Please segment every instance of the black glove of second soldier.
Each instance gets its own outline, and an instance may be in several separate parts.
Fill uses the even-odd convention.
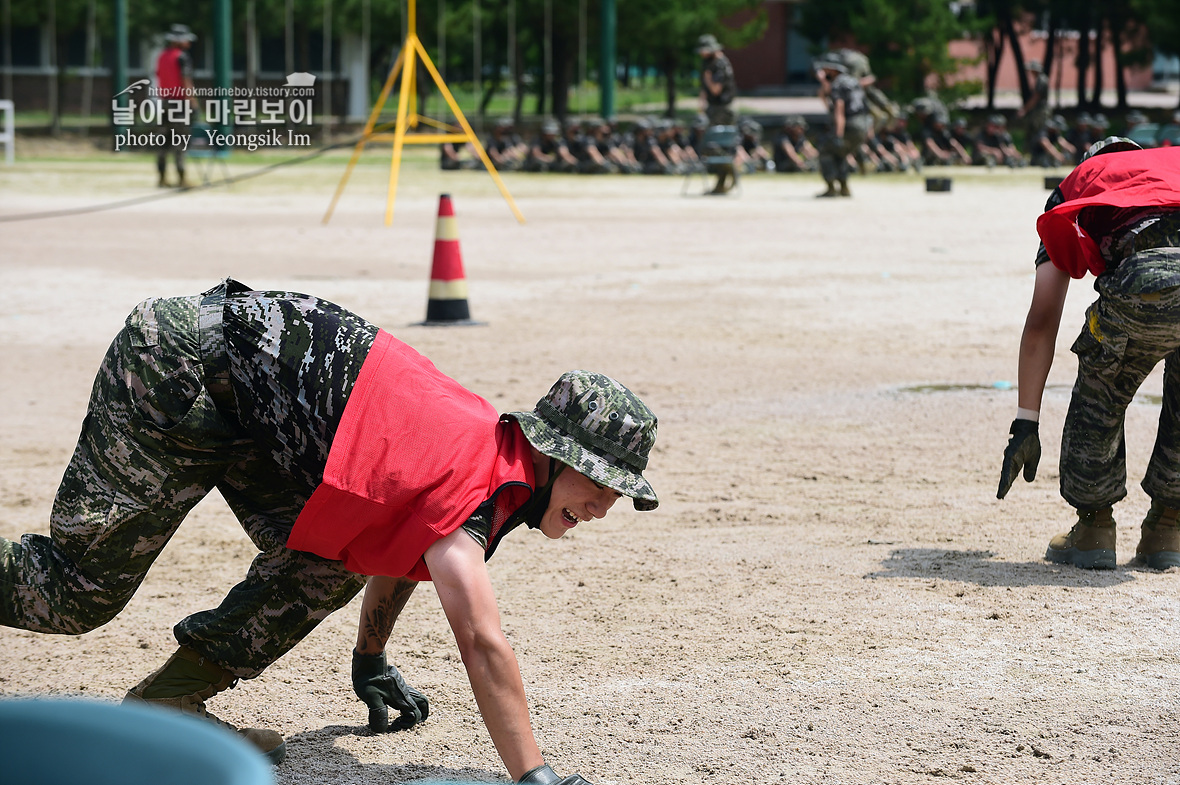
[[[1041,455],[1038,422],[1024,419],[1015,419],[1010,428],[1011,437],[1004,452],[1001,476],[997,493],[997,499],[1003,499],[1013,484],[1022,467],[1025,482],[1033,482]]]
[[[374,731],[381,732],[407,729],[427,718],[430,706],[425,695],[407,683],[394,666],[387,664],[384,653],[373,655],[358,654],[354,649],[352,665],[352,681],[355,694],[369,707],[368,725]],[[401,716],[391,724],[388,714],[389,706],[399,711]]]
[[[527,772],[517,781],[518,785],[592,785],[578,774],[561,777],[554,772],[552,768],[547,765],[541,765]]]

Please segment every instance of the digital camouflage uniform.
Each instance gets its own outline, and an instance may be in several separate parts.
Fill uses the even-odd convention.
[[[734,125],[736,118],[732,105],[736,92],[736,80],[734,71],[731,63],[722,51],[716,51],[712,57],[704,63],[702,70],[702,88],[705,92],[706,98],[705,113],[711,126],[726,125]],[[709,73],[714,83],[722,85],[721,93],[716,95],[704,88],[704,72]]]
[[[1045,135],[1051,115],[1050,100],[1050,86],[1048,77],[1043,73],[1036,73],[1031,89],[1032,95],[1036,97],[1036,102],[1027,114],[1026,137],[1025,145],[1032,155],[1037,155],[1041,140]]]
[[[232,589],[217,609],[198,612],[175,625],[176,639],[240,677],[252,678],[290,649],[330,613],[346,604],[364,586],[364,578],[343,569],[340,563],[285,548],[287,536],[302,507],[320,481],[330,446],[349,394],[378,328],[330,303],[306,295],[252,291],[232,280],[198,296],[146,300],[134,309],[107,352],[96,379],[79,441],[53,503],[50,536],[26,534],[19,543],[0,539],[0,624],[42,632],[78,634],[107,623],[126,605],[189,510],[214,487],[218,489],[259,551],[244,580]]]
[[[863,89],[857,80],[849,74],[839,73],[831,83],[831,89],[828,99],[832,125],[820,137],[818,146],[820,172],[827,183],[846,181],[850,173],[848,155],[858,150],[864,142],[871,127],[871,118]],[[843,137],[837,137],[835,131],[835,106],[837,101],[843,101],[845,121]]]
[[[1060,489],[1064,500],[1081,511],[1109,507],[1126,496],[1125,443],[1123,429],[1125,411],[1145,378],[1162,359],[1165,363],[1162,407],[1155,445],[1142,486],[1148,496],[1171,507],[1180,507],[1180,213],[1138,209],[1119,211],[1123,222],[1104,237],[1099,249],[1109,265],[1094,285],[1100,297],[1088,308],[1086,324],[1071,349],[1078,357],[1078,372],[1063,430],[1060,460]],[[1064,202],[1057,189],[1046,204],[1046,211]],[[1036,264],[1050,263],[1043,244],[1038,252]],[[1086,212],[1079,215],[1079,224],[1086,225]]]

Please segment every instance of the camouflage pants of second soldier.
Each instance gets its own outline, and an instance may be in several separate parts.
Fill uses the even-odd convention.
[[[870,121],[869,116],[865,114],[852,117],[847,120],[843,137],[836,136],[833,130],[829,130],[820,137],[818,146],[820,171],[826,183],[845,182],[852,170],[848,160],[849,155],[856,152],[866,140]]]
[[[26,534],[18,543],[0,539],[0,624],[47,633],[80,634],[109,622],[127,604],[188,511],[214,487],[218,489],[259,551],[244,580],[232,589],[218,608],[190,615],[175,626],[176,639],[244,678],[254,677],[302,639],[327,615],[346,604],[363,586],[365,578],[344,570],[341,564],[284,547],[294,520],[319,481],[338,419],[376,329],[339,307],[304,295],[252,292],[231,280],[200,296],[149,300],[137,306],[109,348],[96,379],[78,444],[54,500],[49,536]],[[234,307],[224,306],[227,284]]]
[[[1163,398],[1156,440],[1142,487],[1149,497],[1172,507],[1180,507],[1180,286],[1175,286],[1180,273],[1180,248],[1157,248],[1133,255],[1114,270],[1099,277],[1095,286],[1100,296],[1087,310],[1087,322],[1071,349],[1078,356],[1079,368],[1063,430],[1060,461],[1060,488],[1063,498],[1078,510],[1093,510],[1112,505],[1127,495],[1124,426],[1125,411],[1146,377],[1160,361],[1164,361]]]

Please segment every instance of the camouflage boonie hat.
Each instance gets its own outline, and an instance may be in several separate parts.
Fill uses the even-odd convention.
[[[604,375],[581,370],[565,372],[538,404],[533,412],[515,412],[504,415],[517,420],[525,436],[538,451],[567,465],[594,481],[633,499],[634,508],[643,512],[658,507],[657,495],[642,475],[657,434],[657,418],[637,396],[620,383]]]
[[[722,48],[719,42],[715,36],[711,34],[703,34],[698,39],[696,50],[698,54],[702,54],[721,50]]]
[[[1110,136],[1091,145],[1083,155],[1081,161],[1086,161],[1098,154],[1128,151],[1144,149],[1139,144],[1129,138],[1114,136]]]
[[[192,43],[198,38],[187,25],[178,23],[172,25],[168,33],[165,34],[165,40],[169,42],[175,42],[180,43],[187,42]]]
[[[1025,65],[1025,70],[1036,73],[1043,73],[1043,67],[1039,60],[1028,60]]]

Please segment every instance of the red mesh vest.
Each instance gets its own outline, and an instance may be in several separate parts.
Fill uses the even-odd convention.
[[[431,579],[422,556],[431,544],[459,528],[479,505],[508,483],[535,485],[529,443],[513,420],[501,422],[493,406],[448,377],[412,348],[380,330],[352,391],[330,450],[322,482],[299,515],[286,546],[343,562],[346,568],[359,574]],[[529,488],[509,485],[497,498],[497,508],[513,510],[529,498]]]
[[[1180,149],[1173,147],[1097,155],[1078,165],[1059,187],[1066,202],[1039,216],[1036,228],[1053,264],[1075,278],[1082,278],[1088,271],[1099,276],[1107,266],[1095,241],[1078,222],[1078,214],[1088,206],[1180,208]]]
[[[174,47],[169,47],[160,54],[157,60],[156,73],[157,85],[164,97],[179,97],[184,84],[179,60],[183,53],[182,49]]]

